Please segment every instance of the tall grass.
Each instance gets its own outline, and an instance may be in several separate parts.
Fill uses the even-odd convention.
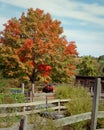
[[[57,99],[58,98],[62,99],[65,98],[70,98],[71,100],[70,102],[66,104],[67,110],[65,114],[68,116],[75,115],[87,112],[91,112],[92,110],[92,99],[89,93],[89,90],[88,89],[83,87],[83,86],[78,85],[76,86],[65,84],[61,84],[61,85],[56,87],[55,95]],[[81,122],[80,122],[70,125],[69,126],[70,130],[90,130],[90,127],[91,121],[89,120]],[[104,118],[102,119],[98,119],[97,126],[97,128],[104,128]],[[99,109],[97,110],[101,111],[104,111],[104,100],[103,100],[99,102]]]
[[[88,89],[84,88],[85,87],[79,86],[79,85],[75,87],[76,86],[72,86],[65,84],[61,84],[63,85],[58,86],[56,89],[55,95],[56,97],[61,99],[62,98],[70,98],[71,100],[70,102],[66,104],[67,110],[65,114],[68,116],[79,114],[91,111],[92,105],[92,101],[90,96],[89,93]],[[80,122],[70,125],[69,126],[70,130],[88,130],[85,128],[89,122],[87,121],[83,121],[85,122]]]
[[[37,114],[32,114],[28,116],[28,123],[30,124],[34,124],[34,130],[63,130],[61,128],[57,128],[55,125],[53,120],[51,119],[46,119],[45,117],[45,119],[41,117]]]

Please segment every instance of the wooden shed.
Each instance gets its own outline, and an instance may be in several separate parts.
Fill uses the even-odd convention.
[[[95,84],[96,80],[96,78],[101,78],[101,92],[104,93],[104,77],[98,76],[81,76],[77,75],[75,79],[75,84],[80,84],[85,87],[90,88],[88,89],[92,92],[94,89]]]

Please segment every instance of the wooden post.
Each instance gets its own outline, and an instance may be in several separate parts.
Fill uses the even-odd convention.
[[[93,102],[92,107],[92,111],[91,124],[91,130],[96,130],[97,122],[97,116],[98,110],[99,100],[101,88],[101,78],[96,78],[96,80],[94,90]]]
[[[32,103],[34,100],[34,88],[35,88],[33,83],[32,82],[32,87],[31,98]]]
[[[48,98],[46,94],[46,111],[48,108]]]
[[[24,83],[22,83],[22,94],[26,93],[24,91]],[[25,111],[25,107],[23,107],[23,111]]]
[[[91,94],[92,96],[94,92],[93,91],[93,87],[91,87],[91,91],[90,89]]]
[[[59,108],[58,109],[58,113],[60,113],[60,99],[58,102],[58,106]]]
[[[24,129],[22,130],[27,130],[27,115],[25,115],[24,118]]]
[[[22,117],[20,121],[20,123],[19,130],[27,130],[27,115],[26,115]]]
[[[22,92],[24,95],[24,83],[22,83]]]
[[[30,93],[30,102],[33,102],[33,94],[31,90]]]

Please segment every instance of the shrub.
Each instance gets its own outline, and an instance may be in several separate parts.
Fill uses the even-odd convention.
[[[7,93],[9,94],[0,94],[0,104],[6,104],[19,103],[25,102],[25,98],[24,94],[11,94]]]
[[[61,84],[60,86],[56,86],[55,91],[55,97],[58,98],[62,99],[65,98],[65,99],[70,98],[71,99],[75,99],[87,96],[90,97],[89,94],[88,89],[83,87],[79,85],[77,86],[66,84]]]
[[[9,94],[0,94],[0,104],[7,104],[16,103],[20,103],[25,102],[25,96],[22,94],[11,94],[7,93]],[[9,115],[5,117],[0,117],[0,127],[8,127],[14,124],[14,122],[15,122],[19,121],[20,117],[18,116],[16,116],[12,117],[14,116],[10,117]],[[21,111],[21,108],[17,109],[19,108],[7,108],[3,109],[0,109],[0,113],[7,113],[5,112],[10,113],[18,111]]]
[[[73,115],[74,115],[87,112],[91,112],[92,110],[92,100],[89,93],[88,89],[78,85],[79,86],[74,87],[76,86],[71,86],[67,84],[63,84],[61,85],[56,87],[56,89],[55,94],[56,98],[60,98],[60,99],[64,98],[68,98],[73,99],[68,103],[66,104],[67,110],[65,114],[68,116]],[[89,120],[81,122],[80,122],[70,125],[69,126],[70,130],[90,130],[91,121]],[[98,119],[97,122],[98,120],[97,124],[97,128],[104,128],[104,117],[103,119]],[[98,110],[100,111],[104,111],[104,101],[102,100],[100,101],[99,102],[99,106]]]
[[[36,114],[32,114],[28,116],[28,123],[31,124],[29,123],[34,124],[34,130],[57,130],[55,129],[60,130],[61,130],[61,128],[57,128],[55,125],[54,121],[51,119],[46,119],[45,117],[45,121],[43,117],[42,119],[39,115]]]
[[[0,104],[6,104],[19,103],[25,102],[25,96],[22,94],[0,94]],[[6,108],[4,109],[0,108],[0,113],[2,113],[6,112],[11,113],[17,111],[17,108]],[[21,108],[18,108],[18,111],[21,111]]]
[[[9,117],[11,116],[8,116],[4,117],[0,117],[0,128],[12,127],[11,126],[15,124],[13,123],[16,123],[20,121],[20,117],[19,116],[15,116]]]
[[[62,85],[61,85],[56,88],[55,95],[58,98],[68,98],[73,99],[68,103],[66,104],[67,110],[65,114],[68,116],[73,115],[74,115],[87,112],[91,111],[92,106],[91,99],[90,95],[89,94],[88,89],[85,88],[81,86],[71,86],[64,84]],[[88,124],[88,121],[83,121],[85,122],[80,122],[70,125],[69,126],[70,130],[85,130],[84,126],[86,125],[84,124]]]

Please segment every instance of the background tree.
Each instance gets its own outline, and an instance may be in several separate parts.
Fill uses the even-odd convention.
[[[90,56],[86,56],[82,57],[79,64],[78,65],[78,70],[79,70],[78,74],[84,76],[96,76],[97,74],[97,68],[95,63],[96,61]]]
[[[99,56],[98,60],[97,60],[99,65],[98,70],[100,76],[104,76],[104,55],[100,55],[102,56]]]
[[[49,80],[50,78],[49,76],[50,72],[54,70],[54,71],[51,76],[53,76],[59,71],[56,69],[52,69],[58,66],[60,63],[61,67],[64,64],[66,70],[68,71],[64,73],[68,73],[69,76],[71,72],[71,70],[70,65],[72,68],[73,64],[73,57],[77,56],[76,45],[74,44],[70,44],[62,34],[64,29],[60,26],[61,22],[57,20],[52,20],[52,19],[49,13],[45,14],[44,14],[43,10],[38,9],[34,10],[31,7],[30,10],[29,8],[26,16],[23,12],[22,14],[20,18],[21,19],[13,18],[10,20],[5,24],[4,23],[5,28],[0,34],[0,40],[2,44],[0,48],[0,68],[1,68],[3,73],[2,73],[4,77],[8,78],[12,78],[14,77],[22,79],[30,80],[33,83],[40,80],[41,78],[45,80]],[[68,62],[67,64],[65,63]]]

